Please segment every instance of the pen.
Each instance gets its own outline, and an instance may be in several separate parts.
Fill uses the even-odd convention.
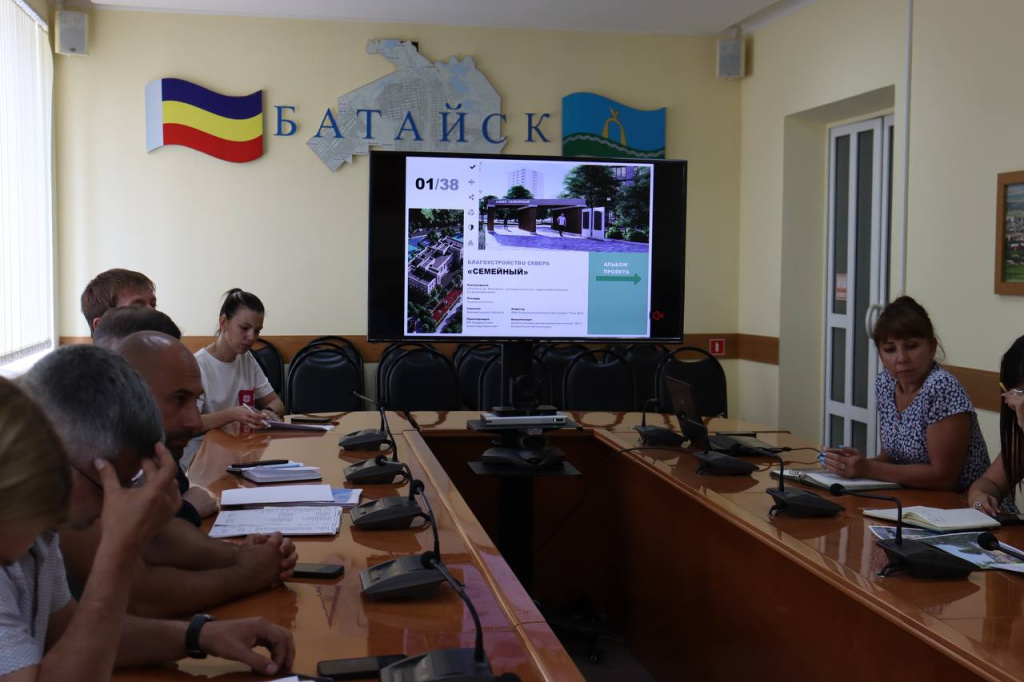
[[[283,465],[289,463],[289,460],[261,460],[259,461],[234,463],[228,466],[228,469],[242,469],[266,466]]]
[[[1011,389],[1007,389],[1003,383],[999,381],[999,385],[1003,392],[1011,392],[1015,394],[1015,395],[1019,395],[1024,394],[1024,389],[1016,388]]]

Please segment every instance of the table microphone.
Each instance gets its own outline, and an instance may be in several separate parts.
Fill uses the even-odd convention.
[[[419,598],[431,596],[435,592],[438,585],[444,581],[444,576],[429,567],[424,567],[418,555],[409,555],[370,567],[359,573],[363,592],[367,597],[377,600]],[[419,495],[426,509],[425,515],[428,519],[433,533],[433,556],[440,557],[439,533],[434,515],[428,499],[425,494],[422,482],[415,480],[411,486],[410,496]]]
[[[422,481],[414,479],[410,484],[410,490],[407,496],[397,495],[366,502],[350,509],[350,517],[355,527],[364,530],[385,530],[410,528],[413,522],[418,518],[423,518],[429,523],[430,519],[423,511],[415,498],[417,494],[422,492],[424,488]]]
[[[684,415],[677,415],[685,436],[691,443],[691,455],[700,462],[696,472],[699,475],[726,476],[742,476],[749,475],[757,470],[757,466],[752,463],[727,454],[710,451],[707,431],[707,427],[700,421],[693,420]]]
[[[377,407],[380,413],[381,421],[379,429],[365,429],[348,433],[339,440],[339,446],[349,451],[374,451],[379,450],[381,445],[389,443],[394,447],[394,443],[389,437],[389,430],[386,420],[384,407],[366,396],[352,390],[350,394]]]
[[[684,437],[668,429],[660,427],[646,425],[646,416],[647,408],[652,404],[657,404],[658,398],[651,398],[645,402],[642,414],[642,421],[640,426],[634,426],[633,429],[638,432],[642,444],[646,445],[655,446],[675,447],[680,446],[685,442]]]
[[[991,533],[986,531],[979,534],[978,539],[978,544],[984,549],[991,551],[1001,551],[1024,561],[1024,552],[1014,547],[1002,543]]]
[[[875,542],[885,553],[890,562],[878,575],[886,577],[897,571],[902,571],[915,578],[944,578],[955,579],[964,578],[976,568],[973,564],[930,545],[913,539],[904,540],[903,536],[902,503],[897,497],[865,493],[848,490],[842,484],[836,483],[829,487],[830,493],[836,496],[847,494],[858,497],[893,502],[897,505],[896,535],[894,539],[880,539]]]
[[[439,575],[450,584],[467,606],[473,620],[476,632],[474,649],[462,648],[437,650],[406,658],[382,669],[380,673],[381,682],[441,682],[445,680],[458,680],[462,682],[483,682],[496,680],[486,656],[483,645],[483,630],[477,611],[464,586],[453,577],[437,553],[428,551],[416,558],[423,568]]]
[[[835,516],[844,511],[844,507],[824,498],[818,494],[801,489],[785,488],[784,461],[782,457],[776,453],[757,448],[748,448],[745,453],[775,459],[779,462],[779,485],[765,490],[775,502],[769,511],[769,517],[781,513],[800,518],[822,518]]]
[[[339,441],[339,446],[349,449],[362,450],[370,449],[377,450],[382,443],[390,443],[393,457],[389,460],[383,453],[373,458],[344,467],[344,473],[348,482],[365,484],[382,483],[393,483],[396,477],[401,476],[403,481],[412,479],[408,466],[398,460],[397,446],[392,436],[387,421],[383,404],[380,404],[381,430],[364,430],[348,434]],[[352,394],[377,406],[377,403],[353,390]],[[346,442],[357,442],[356,447],[346,446]]]

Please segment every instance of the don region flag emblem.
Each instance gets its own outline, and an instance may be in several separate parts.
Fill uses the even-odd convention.
[[[185,80],[174,78],[164,78],[149,82],[146,87],[147,152],[166,145],[181,145],[229,162],[242,163],[255,160],[263,155],[263,90],[257,91],[245,96],[230,96],[218,93]]]
[[[665,158],[666,134],[666,109],[646,110],[635,109],[594,93],[579,92],[564,96],[562,102],[562,152],[564,156],[582,156],[628,158],[637,160]]]

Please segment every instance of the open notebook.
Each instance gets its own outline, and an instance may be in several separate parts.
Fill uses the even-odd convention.
[[[828,489],[834,484],[838,483],[848,490],[855,491],[863,491],[901,488],[900,484],[866,478],[846,478],[828,473],[821,469],[800,470],[796,469],[785,469],[785,476],[786,480],[794,480],[824,489]],[[771,470],[771,476],[778,478],[778,470]]]
[[[999,521],[973,508],[953,509],[942,509],[919,506],[912,506],[903,508],[903,523],[936,531],[948,532],[990,528],[996,528],[1000,526]],[[881,519],[895,523],[897,519],[897,508],[889,509],[864,509],[863,514],[869,517]]]

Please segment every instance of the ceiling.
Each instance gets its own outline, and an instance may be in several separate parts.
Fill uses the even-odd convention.
[[[769,7],[791,5],[795,0],[636,0],[629,2],[618,0],[92,0],[90,4],[97,8],[229,15],[466,26],[701,35],[721,33],[753,17],[762,16]]]

